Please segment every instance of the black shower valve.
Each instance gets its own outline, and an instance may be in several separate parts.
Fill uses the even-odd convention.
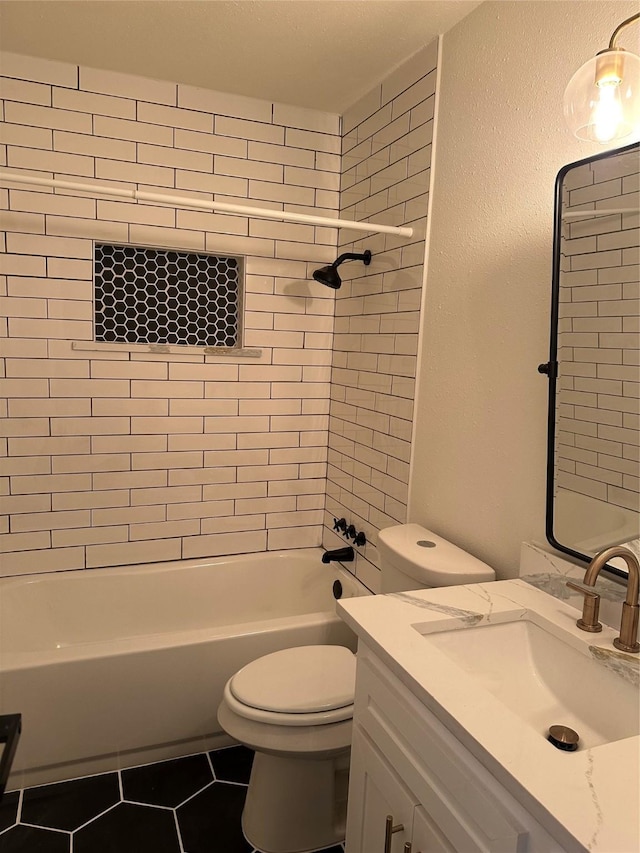
[[[353,540],[353,542],[356,546],[361,547],[366,544],[366,536],[364,532],[356,530],[355,525],[349,525],[344,533],[345,536]]]
[[[346,519],[342,518],[338,519],[334,517],[333,520],[333,530],[337,532],[341,532],[343,536],[348,539],[352,539],[356,546],[361,547],[365,545],[367,540],[364,532],[357,530],[354,524],[347,525]]]

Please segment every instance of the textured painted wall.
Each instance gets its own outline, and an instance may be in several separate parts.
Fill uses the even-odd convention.
[[[548,355],[554,181],[562,165],[583,158],[603,149],[574,139],[565,127],[561,106],[564,87],[577,67],[607,45],[615,25],[638,10],[635,2],[487,2],[444,36],[427,280],[409,516],[491,563],[502,577],[517,575],[519,547],[522,540],[544,540],[547,386],[535,369]],[[629,31],[631,49],[639,33]]]

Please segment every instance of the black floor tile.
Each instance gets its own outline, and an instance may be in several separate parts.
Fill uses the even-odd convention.
[[[245,786],[215,782],[176,810],[185,853],[251,853],[252,848],[246,841],[242,833],[240,821],[246,793]]]
[[[164,809],[127,803],[121,803],[74,834],[73,853],[181,853],[173,811]]]
[[[120,801],[120,793],[117,773],[108,773],[99,775],[31,788],[24,791],[21,818],[22,823],[70,831],[79,827],[111,806]]]
[[[254,751],[243,746],[235,746],[209,753],[216,779],[220,781],[244,783],[248,785],[254,756]]]
[[[170,807],[176,807],[214,780],[209,763],[205,754],[200,754],[122,771],[123,795],[124,800]]]
[[[11,826],[16,822],[19,799],[19,791],[15,791],[10,793],[5,793],[0,804],[0,832]]]
[[[244,747],[229,747],[209,754],[214,774],[205,753],[126,770],[120,772],[124,799],[136,802],[120,802],[119,773],[109,773],[24,790],[21,810],[18,814],[19,791],[6,795],[0,807],[0,853],[87,853],[232,853],[255,853],[242,834],[241,819],[254,752]],[[335,845],[321,853],[344,853],[342,845]]]
[[[70,853],[71,836],[66,833],[52,831],[21,825],[17,825],[0,835],[0,853]]]

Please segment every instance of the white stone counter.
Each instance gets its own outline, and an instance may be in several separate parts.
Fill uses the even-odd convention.
[[[614,673],[607,712],[616,715],[616,684],[629,695],[629,684],[635,685],[636,713],[640,713],[639,656],[619,652],[611,645],[619,630],[605,626],[600,634],[588,634],[575,627],[578,610],[519,579],[497,582],[349,599],[338,602],[338,612],[363,642],[370,647],[408,688],[512,794],[554,836],[563,850],[605,853],[636,853],[640,848],[640,736],[628,737],[572,752],[560,752],[545,740],[545,733],[535,729],[482,686],[427,639],[429,632],[526,619],[532,613],[540,615],[551,627],[556,624],[571,647]]]

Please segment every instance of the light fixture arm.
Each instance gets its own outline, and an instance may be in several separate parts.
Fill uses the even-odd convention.
[[[618,25],[614,31],[611,37],[609,44],[609,50],[616,49],[616,40],[620,32],[626,27],[635,21],[640,20],[640,13],[636,13],[625,20]]]

